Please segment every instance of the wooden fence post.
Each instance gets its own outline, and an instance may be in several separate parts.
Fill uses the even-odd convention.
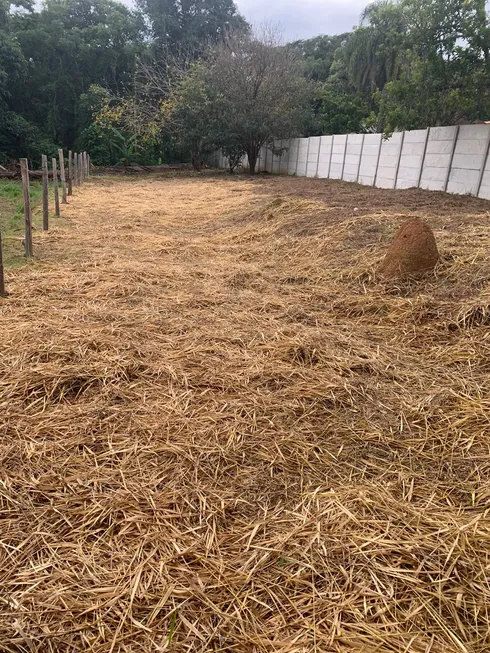
[[[73,168],[72,167],[72,153],[71,149],[68,153],[68,195],[71,196],[72,194]]]
[[[60,174],[62,189],[62,203],[65,204],[67,203],[67,197],[66,178],[65,169],[63,149],[59,149],[58,151],[60,170]]]
[[[22,158],[20,161],[23,191],[24,211],[25,233],[24,243],[25,247],[25,253],[26,257],[33,257],[32,238],[31,209],[30,205],[29,182],[28,162],[26,158]]]
[[[4,295],[5,293],[4,271],[3,264],[2,246],[1,231],[0,232],[0,296]]]
[[[75,152],[73,155],[73,159],[74,179],[74,184],[77,188],[79,186],[79,182],[78,163],[78,154]]]
[[[43,230],[47,231],[49,227],[49,200],[48,195],[49,191],[48,182],[48,165],[47,156],[43,154],[42,157],[42,191],[43,195],[42,199],[43,211]]]
[[[91,175],[91,169],[90,171],[91,161],[90,156],[87,152],[87,163],[88,177],[92,176]]]
[[[82,185],[84,178],[83,163],[82,154],[78,152],[78,160],[79,180],[79,185]]]
[[[57,174],[57,163],[56,158],[52,158],[53,183],[54,187],[55,210],[55,214],[58,218],[60,216],[59,197],[58,179]]]

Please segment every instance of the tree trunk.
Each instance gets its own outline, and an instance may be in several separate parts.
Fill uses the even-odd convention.
[[[248,149],[247,153],[249,166],[250,175],[255,175],[256,173],[256,167],[258,156],[258,148],[254,146],[253,146]]]
[[[193,169],[198,172],[201,172],[202,168],[202,164],[201,157],[198,155],[192,155],[191,160]]]

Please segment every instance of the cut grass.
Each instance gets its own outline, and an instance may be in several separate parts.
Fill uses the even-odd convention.
[[[0,180],[0,228],[2,236],[4,267],[15,267],[25,263],[24,248],[22,243],[24,231],[23,199],[21,182],[16,180]],[[36,230],[41,224],[37,208],[41,201],[42,195],[42,186],[40,181],[30,181],[30,193],[33,221],[33,225]]]
[[[384,190],[303,178],[196,178],[98,179],[77,190],[52,232],[34,234],[34,251],[42,262],[9,273],[9,296],[0,307],[0,652],[40,653],[487,653],[490,649],[490,260],[489,203],[477,199],[411,190]],[[434,274],[415,282],[383,283],[375,272],[399,223],[414,216],[425,218],[434,230],[442,259]]]

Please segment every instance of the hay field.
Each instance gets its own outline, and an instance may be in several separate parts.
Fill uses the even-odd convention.
[[[490,204],[480,200],[420,191],[381,191],[345,183],[289,178],[193,177],[189,175],[135,179],[93,179],[75,193],[60,225],[35,236],[36,263],[7,272],[9,297],[0,301],[0,651],[12,653],[221,652],[260,653],[484,653],[490,648]],[[443,258],[435,274],[421,283],[385,284],[373,274],[400,222],[415,215],[430,221]]]

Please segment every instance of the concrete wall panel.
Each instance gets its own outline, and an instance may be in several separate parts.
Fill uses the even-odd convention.
[[[317,171],[318,159],[320,144],[320,137],[309,137],[309,143],[308,158],[306,174],[307,177],[316,177]]]
[[[318,170],[318,177],[324,178],[328,178],[329,174],[330,160],[332,151],[333,141],[333,135],[321,136]]]
[[[279,140],[274,143],[276,154],[264,147],[259,151],[258,170],[285,174],[347,180],[384,188],[407,188],[417,186],[420,179],[420,187],[432,190],[446,190],[453,193],[478,195],[482,198],[490,199],[490,161],[488,156],[490,145],[490,125],[482,124],[431,128],[396,133],[388,140],[383,140],[381,134],[355,134]],[[212,162],[221,167],[227,167],[227,159],[220,153],[216,153]],[[243,165],[247,165],[247,160],[244,156]]]
[[[377,167],[382,138],[381,134],[365,134],[363,149],[360,165],[358,182],[362,184],[367,185],[373,185],[375,178]]]
[[[393,134],[389,140],[382,141],[380,157],[376,179],[376,186],[382,188],[395,188],[397,167],[401,152],[402,140],[402,133],[398,132]]]

